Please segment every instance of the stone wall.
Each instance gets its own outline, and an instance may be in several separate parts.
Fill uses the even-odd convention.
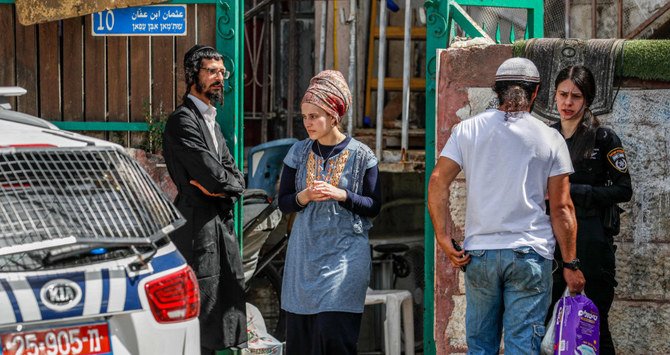
[[[666,340],[670,325],[670,85],[660,84],[661,89],[644,89],[645,85],[641,87],[622,87],[618,93],[612,113],[598,117],[605,125],[613,127],[622,140],[628,156],[634,192],[631,202],[621,205],[627,211],[622,216],[622,231],[615,239],[617,246],[617,278],[619,282],[610,316],[610,323],[617,351],[624,354],[670,353],[670,343]],[[490,89],[496,68],[503,61],[511,56],[511,48],[506,45],[494,45],[486,47],[448,48],[439,53],[437,116],[436,128],[437,156],[448,138],[453,125],[486,109],[494,95]],[[435,339],[438,354],[466,352],[464,327],[465,301],[462,274],[451,267],[443,252],[436,246],[435,265]],[[450,235],[459,241],[463,238],[465,203],[465,189],[462,173],[452,187]]]

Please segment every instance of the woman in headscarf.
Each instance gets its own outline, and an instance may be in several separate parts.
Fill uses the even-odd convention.
[[[371,218],[379,213],[381,201],[376,157],[367,146],[343,133],[340,124],[351,103],[351,94],[341,72],[327,69],[313,77],[301,103],[303,123],[309,138],[295,144],[285,158],[279,192],[279,206],[283,213],[297,212],[290,235],[283,278],[281,301],[282,307],[287,313],[287,333],[286,346],[287,354],[356,354],[358,337],[370,273],[370,254],[367,231],[372,227]]]

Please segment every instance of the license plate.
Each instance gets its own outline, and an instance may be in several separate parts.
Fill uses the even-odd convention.
[[[2,355],[76,355],[111,354],[108,325],[107,323],[98,323],[71,327],[55,328],[4,334],[0,336],[1,341],[0,346],[2,350]]]

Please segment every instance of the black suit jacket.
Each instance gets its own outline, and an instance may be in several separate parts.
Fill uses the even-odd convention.
[[[166,163],[170,176],[177,186],[178,194],[175,203],[188,222],[171,234],[171,239],[193,269],[197,277],[201,296],[200,326],[201,346],[211,350],[239,346],[247,341],[246,328],[246,311],[244,299],[244,276],[239,247],[235,234],[232,207],[235,200],[244,191],[244,179],[228,149],[218,124],[214,125],[218,144],[217,152],[204,119],[193,102],[188,98],[169,117],[165,128],[163,146]],[[224,193],[227,197],[210,197],[188,182],[195,179],[210,193]]]
[[[244,176],[237,167],[222,135],[218,123],[215,124],[215,131],[218,143],[218,151],[216,151],[204,119],[194,103],[187,97],[183,104],[176,109],[168,118],[164,132],[163,151],[169,174],[176,185],[179,193],[177,199],[185,198],[194,204],[202,206],[206,205],[217,204],[230,209],[235,199],[241,195],[244,189]],[[188,182],[195,179],[208,191],[212,193],[224,193],[229,198],[210,197],[205,195],[197,188]]]

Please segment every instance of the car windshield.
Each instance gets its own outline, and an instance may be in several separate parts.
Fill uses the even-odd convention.
[[[124,249],[131,245],[150,245],[184,223],[184,219],[135,161],[128,156],[111,147],[78,148],[0,149],[0,257],[0,272],[21,269],[43,268],[44,260],[53,259],[54,251],[65,250],[75,254],[101,247],[111,250]]]

